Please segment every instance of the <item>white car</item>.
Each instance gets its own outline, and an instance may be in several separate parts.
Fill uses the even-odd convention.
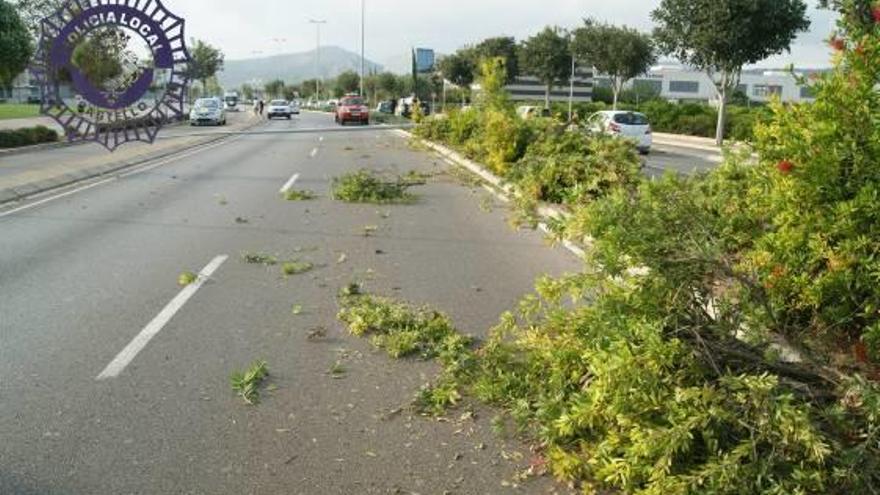
[[[642,154],[650,153],[653,141],[652,130],[647,117],[642,113],[627,111],[601,111],[593,115],[587,120],[586,127],[591,132],[605,134],[634,140],[638,151]]]
[[[201,125],[215,125],[219,126],[226,125],[226,112],[223,104],[219,98],[201,98],[196,101],[190,113],[190,122],[192,126]]]
[[[289,120],[291,119],[292,112],[290,104],[285,100],[271,100],[267,108],[267,114],[269,119],[272,119],[276,117],[283,117]]]

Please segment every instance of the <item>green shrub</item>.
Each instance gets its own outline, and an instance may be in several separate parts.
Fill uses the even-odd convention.
[[[45,143],[57,142],[59,137],[57,132],[44,126],[35,126],[37,127],[24,128],[13,130],[0,130],[0,149],[4,149],[28,146]]]
[[[356,336],[371,337],[372,344],[376,347],[385,350],[391,357],[396,358],[418,355],[425,359],[436,357],[440,357],[444,364],[450,364],[458,360],[468,349],[472,340],[458,333],[445,315],[427,308],[417,308],[405,303],[375,296],[357,293],[359,294],[340,297],[341,310],[338,314],[338,319],[347,324],[351,333]]]
[[[603,196],[618,188],[629,189],[639,182],[641,164],[633,146],[625,141],[602,136],[593,137],[580,132],[573,132],[559,129],[545,135],[530,147],[525,158],[515,166],[509,175],[518,192],[527,202],[540,201],[567,205],[584,204]]]
[[[374,171],[362,169],[333,179],[331,190],[334,199],[351,203],[374,203],[378,204],[397,203],[407,203],[415,201],[416,197],[407,190],[420,182],[400,177],[387,178]]]

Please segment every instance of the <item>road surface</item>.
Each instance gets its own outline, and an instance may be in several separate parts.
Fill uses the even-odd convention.
[[[369,291],[431,305],[449,313],[461,330],[481,336],[532,287],[535,277],[577,271],[581,263],[565,251],[548,247],[538,232],[515,232],[506,225],[504,208],[486,209],[488,193],[467,188],[443,173],[445,165],[389,131],[240,136],[120,175],[0,209],[0,494],[220,494],[563,493],[550,479],[535,479],[516,491],[514,477],[531,459],[526,445],[491,432],[492,412],[477,408],[476,421],[453,413],[448,423],[415,416],[406,408],[414,393],[439,371],[434,364],[410,360],[394,362],[362,340],[349,336],[336,320],[335,294],[345,284],[361,281]],[[328,194],[332,177],[360,167],[439,174],[417,190],[421,200],[409,206],[348,205],[333,201]],[[228,376],[258,359],[266,359],[272,376],[260,406],[246,406],[230,389]],[[245,264],[241,257],[246,251],[314,262],[315,271],[284,278],[279,268]],[[304,113],[298,120],[265,123],[269,130],[332,127],[329,116]],[[285,202],[278,190],[290,182],[321,195],[316,201]],[[177,284],[179,273],[206,271],[205,283],[182,290]],[[335,362],[347,370],[340,380],[329,376]],[[307,334],[324,327],[327,336],[311,341]],[[302,305],[302,315],[292,315],[292,305]]]

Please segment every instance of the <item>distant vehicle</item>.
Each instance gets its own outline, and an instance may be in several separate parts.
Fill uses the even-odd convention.
[[[216,125],[221,126],[227,124],[225,109],[219,98],[201,98],[196,101],[190,113],[190,122],[192,126],[201,125]]]
[[[240,104],[240,97],[238,93],[234,91],[229,91],[224,94],[224,102],[226,110],[232,112],[236,112],[240,111],[239,102]]]
[[[291,119],[292,111],[289,103],[285,100],[272,100],[268,106],[267,114],[269,119],[272,119],[276,117],[283,117],[289,120]]]
[[[413,97],[406,98],[401,98],[398,103],[395,113],[400,116],[407,118],[411,118],[413,107],[417,100]],[[418,102],[423,116],[427,116],[431,114],[431,109],[427,102]]]
[[[517,113],[522,119],[526,120],[537,117],[550,117],[551,113],[549,109],[544,108],[535,106],[521,106],[517,108]]]
[[[296,100],[292,100],[289,105],[291,112],[294,115],[299,115],[300,113],[300,104]]]
[[[376,112],[384,114],[392,114],[394,110],[394,102],[390,100],[386,100],[388,101],[383,101],[379,102],[376,108]]]
[[[370,112],[363,99],[358,96],[349,96],[342,99],[337,106],[335,117],[335,121],[343,126],[348,122],[356,122],[365,125],[369,125],[370,117]]]
[[[602,111],[593,115],[587,120],[586,128],[591,132],[610,135],[633,140],[639,152],[645,155],[649,154],[652,146],[653,139],[651,127],[647,117],[642,113],[626,111]]]

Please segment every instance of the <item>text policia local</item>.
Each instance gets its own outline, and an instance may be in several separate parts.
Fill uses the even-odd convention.
[[[138,16],[130,15],[126,13],[121,13],[117,16],[114,12],[95,14],[86,17],[84,22],[76,26],[74,32],[69,35],[67,40],[71,44],[75,44],[84,34],[93,29],[102,26],[111,24],[127,27],[140,34],[147,42],[152,50],[160,47],[155,46],[159,41],[160,37],[156,34],[152,33],[152,27],[149,22],[145,22]]]

